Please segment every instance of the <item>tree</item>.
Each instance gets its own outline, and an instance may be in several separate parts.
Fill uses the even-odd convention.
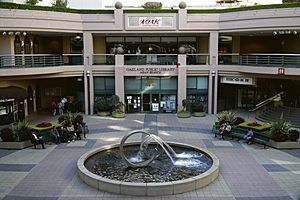
[[[37,3],[43,1],[41,0],[27,0],[26,4],[31,5],[36,5]]]
[[[53,0],[52,4],[51,2],[52,6],[53,7],[67,8],[68,4],[68,0]]]
[[[283,0],[283,3],[291,3],[300,2],[300,0]]]
[[[141,6],[145,9],[161,9],[162,7],[162,3],[160,2],[147,2],[143,5]]]

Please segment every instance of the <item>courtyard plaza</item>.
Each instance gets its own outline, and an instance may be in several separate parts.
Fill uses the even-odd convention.
[[[123,119],[116,119],[108,117],[83,116],[89,128],[89,132],[84,139],[69,143],[55,144],[46,144],[46,149],[30,147],[22,150],[0,150],[0,199],[7,200],[78,200],[82,199],[91,200],[140,199],[162,200],[167,199],[186,200],[281,200],[300,199],[300,150],[279,150],[271,148],[264,149],[262,145],[256,144],[248,145],[236,140],[220,140],[211,133],[211,128],[216,118],[215,114],[200,118],[193,117],[185,119],[177,118],[176,114],[129,114]],[[148,129],[152,133],[157,134],[166,141],[171,141],[189,144],[208,149],[220,159],[220,174],[214,182],[203,188],[190,192],[176,195],[152,197],[128,196],[99,191],[83,183],[77,176],[77,161],[81,155],[92,149],[111,144],[119,143],[123,136],[133,130]],[[56,121],[58,117],[37,115],[27,119],[32,123]],[[245,115],[245,120],[251,120],[251,116]]]

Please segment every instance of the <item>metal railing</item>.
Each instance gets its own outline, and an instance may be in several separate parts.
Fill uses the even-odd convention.
[[[287,67],[296,68],[300,67],[300,54],[245,54],[241,55],[237,54],[219,54],[219,64],[229,65],[233,64],[244,65],[258,66],[273,67]]]
[[[65,54],[61,55],[41,54],[22,54],[18,55],[0,55],[0,68],[24,68],[45,67],[61,66],[65,65],[82,65],[83,63],[83,59],[82,54]]]
[[[124,57],[124,65],[176,65],[178,62],[178,55],[176,54],[125,54]]]
[[[208,65],[209,63],[209,54],[187,54],[186,57],[186,64],[189,65]]]
[[[93,65],[115,65],[115,55],[113,54],[93,54]]]
[[[285,94],[283,93],[285,92],[281,92],[261,102],[254,106],[256,107],[250,110],[249,111],[249,112],[253,112],[258,110],[262,108],[263,107],[267,106],[269,104],[274,101],[281,101],[281,95]]]

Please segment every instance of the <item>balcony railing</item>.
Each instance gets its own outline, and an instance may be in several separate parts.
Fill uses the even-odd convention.
[[[45,67],[60,66],[67,65],[82,65],[83,61],[82,54],[66,54],[60,55],[38,54],[23,54],[21,55],[0,55],[0,68],[24,68]]]
[[[187,54],[186,57],[186,64],[189,65],[208,65],[209,63],[209,54]]]
[[[178,58],[177,54],[125,54],[124,57],[124,65],[176,65],[178,62]]]
[[[93,57],[93,65],[115,65],[115,55],[113,54],[94,54]]]
[[[300,54],[245,54],[241,55],[237,54],[220,54],[219,57],[219,64],[229,65],[233,64],[244,65],[258,66],[275,67],[287,67],[296,68],[300,67]]]

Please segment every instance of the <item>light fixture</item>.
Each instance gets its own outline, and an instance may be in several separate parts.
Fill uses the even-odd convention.
[[[27,34],[27,32],[23,32],[23,36],[26,36]]]
[[[10,36],[15,34],[13,33],[15,32],[8,32],[8,36],[9,34]]]
[[[297,35],[298,32],[295,30],[276,30],[278,31],[274,31],[271,33],[275,36],[278,35],[291,35],[292,34]]]
[[[83,81],[82,77],[78,77],[77,80],[78,82],[82,82]]]
[[[4,31],[2,34],[3,36],[7,35],[7,32]]]
[[[15,35],[20,35],[20,32],[15,32]]]
[[[81,36],[80,35],[76,35],[75,39],[78,40],[82,39],[81,38]]]
[[[90,71],[88,71],[90,70],[86,71],[86,76],[89,77],[90,75]]]

